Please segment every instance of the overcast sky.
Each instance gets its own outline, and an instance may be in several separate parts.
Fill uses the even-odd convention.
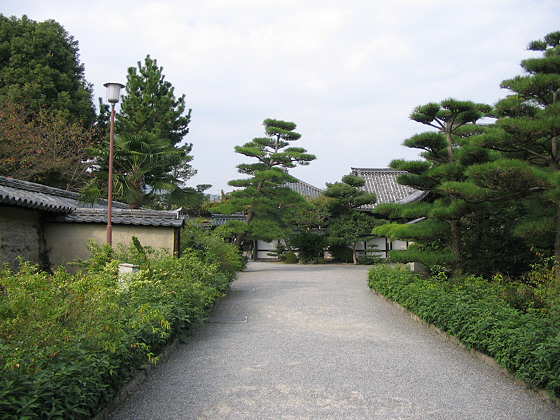
[[[124,0],[70,0],[1,0],[0,13],[20,17],[24,14],[36,21],[55,19],[78,41],[87,81],[94,85],[95,97],[105,97],[104,83],[110,81],[125,83],[127,70],[149,55],[157,60],[178,95],[185,94],[188,107],[192,108],[192,120],[186,140],[193,144],[193,166],[199,172],[188,184],[212,184],[211,193],[232,190],[226,182],[239,177],[235,165],[248,160],[235,152],[233,148],[263,135],[263,119],[272,118],[295,122],[302,137],[295,144],[318,156],[311,165],[290,171],[295,177],[318,187],[324,187],[326,182],[337,182],[354,167],[385,168],[393,158],[415,159],[418,153],[401,145],[404,139],[427,129],[423,125],[410,121],[408,117],[415,106],[451,97],[493,104],[508,93],[499,87],[501,81],[521,74],[520,61],[536,54],[525,51],[528,43],[560,28],[560,2],[556,0],[405,0],[389,1],[361,0]]]

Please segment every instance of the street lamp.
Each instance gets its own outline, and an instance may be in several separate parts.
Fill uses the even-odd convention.
[[[108,163],[109,167],[108,180],[108,200],[107,223],[107,243],[112,246],[112,200],[113,168],[113,158],[114,136],[114,126],[115,104],[120,100],[120,90],[125,86],[119,83],[105,83],[104,85],[107,89],[107,99],[111,106],[110,129],[109,161]]]

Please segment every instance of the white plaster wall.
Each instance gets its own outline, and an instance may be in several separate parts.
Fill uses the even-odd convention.
[[[90,238],[101,245],[106,242],[106,225],[81,223],[50,223],[45,225],[45,234],[47,249],[50,261],[53,266],[63,265],[78,258],[87,259],[91,256],[87,246]],[[172,252],[174,245],[174,227],[139,226],[125,225],[113,225],[112,238],[114,247],[120,244],[129,245],[133,235],[137,237],[143,246],[149,246],[155,249],[165,248]]]

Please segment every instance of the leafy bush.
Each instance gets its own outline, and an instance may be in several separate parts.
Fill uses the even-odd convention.
[[[329,251],[334,258],[335,261],[341,263],[353,263],[353,253],[352,249],[346,246],[330,246]]]
[[[293,234],[288,241],[288,246],[293,249],[298,251],[299,259],[303,262],[317,262],[318,260],[323,258],[324,250],[327,245],[325,237],[321,234],[306,230]]]
[[[546,313],[519,310],[508,303],[506,289],[503,284],[496,283],[492,284],[480,278],[470,277],[454,281],[438,278],[425,279],[417,276],[404,268],[375,267],[369,271],[369,283],[370,287],[416,314],[425,321],[456,337],[469,348],[473,348],[492,356],[501,365],[526,382],[547,390],[556,397],[560,397],[560,305],[551,307]]]
[[[115,250],[107,245],[92,245],[92,259],[81,263],[82,270],[73,276],[61,268],[52,274],[39,271],[33,266],[23,263],[18,273],[12,273],[6,266],[0,273],[0,408],[3,418],[49,417],[68,418],[91,418],[110,402],[139,366],[149,360],[156,361],[154,356],[176,334],[205,317],[208,309],[225,291],[235,276],[234,267],[240,266],[239,254],[220,253],[218,244],[209,240],[200,245],[203,249],[185,249],[180,258],[146,249],[136,239],[130,247]],[[139,273],[119,277],[118,262],[131,262],[139,265]]]
[[[299,260],[297,256],[294,251],[287,251],[285,254],[285,262],[289,264],[296,264],[300,261]]]
[[[357,260],[358,264],[363,265],[371,265],[378,264],[382,262],[382,258],[377,253],[373,252],[374,253],[367,253],[364,255],[359,256]],[[366,250],[366,252],[371,252],[371,250]]]
[[[197,251],[200,258],[209,263],[218,263],[220,270],[230,275],[235,275],[236,272],[244,269],[247,263],[247,259],[242,257],[238,248],[232,243],[225,242],[223,235],[228,236],[228,233],[221,230],[217,230],[213,232],[203,230],[199,224],[195,223],[189,223],[183,229],[181,235],[181,252],[189,251]]]
[[[286,253],[290,251],[289,249],[282,240],[278,240],[276,244],[274,250],[267,253],[268,256],[274,257],[278,259],[278,261],[285,261],[286,259]]]

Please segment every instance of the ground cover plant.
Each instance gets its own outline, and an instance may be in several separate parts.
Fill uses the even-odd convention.
[[[236,252],[217,253],[217,249],[225,250],[229,246],[216,240],[208,240],[197,249],[185,248],[180,258],[144,249],[136,239],[130,247],[116,251],[106,245],[92,247],[92,259],[82,264],[82,270],[74,275],[62,268],[50,274],[24,263],[17,274],[4,268],[0,273],[0,418],[91,418],[107,405],[140,365],[150,360],[157,361],[155,354],[171,339],[205,317],[208,309],[224,292],[235,276],[235,269],[241,268],[241,259]],[[118,262],[125,262],[139,265],[139,273],[127,276],[118,275]],[[215,252],[204,252],[212,246]]]
[[[387,266],[378,266],[369,271],[369,286],[389,299],[398,303],[426,321],[458,339],[467,346],[491,356],[503,367],[528,384],[547,390],[552,396],[560,397],[560,298],[557,290],[542,279],[551,279],[551,275],[543,275],[544,268],[535,266],[524,282],[514,282],[497,275],[491,281],[472,276],[462,278],[448,279],[444,276],[420,277],[404,267],[391,268]]]

